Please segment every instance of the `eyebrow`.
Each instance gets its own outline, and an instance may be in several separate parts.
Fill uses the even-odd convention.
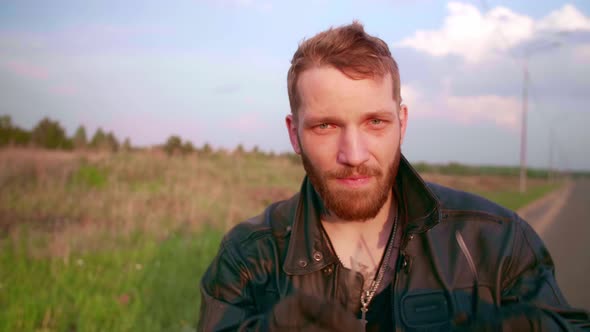
[[[337,117],[331,116],[317,116],[313,117],[305,118],[304,123],[306,125],[312,125],[320,123],[338,123],[339,121]]]
[[[395,118],[395,112],[390,110],[383,109],[372,112],[371,112],[364,115],[365,120],[366,119],[371,118]]]
[[[341,122],[338,117],[328,115],[324,116],[320,115],[319,116],[311,117],[304,119],[304,125],[308,126],[320,123],[339,123]],[[384,109],[381,109],[376,111],[367,113],[362,116],[363,120],[375,118],[384,118],[388,119],[395,118],[395,115],[393,111]]]

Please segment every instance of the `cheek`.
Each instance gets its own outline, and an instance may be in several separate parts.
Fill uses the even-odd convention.
[[[335,164],[338,151],[337,139],[335,137],[327,136],[308,135],[308,136],[303,135],[300,139],[303,151],[316,168],[324,169],[329,169],[334,162]]]
[[[395,157],[396,152],[400,149],[400,139],[399,132],[391,134],[384,135],[377,137],[373,137],[370,142],[370,150],[372,155],[378,160],[380,164],[387,164],[391,162]]]

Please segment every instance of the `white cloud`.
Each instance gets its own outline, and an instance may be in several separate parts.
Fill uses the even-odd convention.
[[[505,7],[495,7],[483,15],[475,5],[456,2],[450,2],[447,6],[449,13],[440,29],[436,30],[417,30],[413,36],[403,39],[397,46],[413,48],[434,56],[457,55],[472,63],[481,62],[499,53],[514,47],[524,42],[532,40],[536,35],[541,33],[570,31],[590,31],[590,19],[586,17],[571,5],[566,5],[560,9],[552,12],[545,17],[537,21],[525,15],[520,15]]]
[[[436,107],[435,104],[439,98],[439,96],[431,97],[421,91],[420,89],[413,85],[407,84],[402,84],[401,89],[402,104],[404,104],[408,107],[409,111],[409,116],[412,118],[420,118],[435,117],[439,115],[435,111],[441,107]]]
[[[414,87],[408,84],[402,84],[400,89],[401,91],[402,103],[408,105],[415,104],[418,99],[420,96],[420,92]]]
[[[463,125],[492,122],[501,128],[511,130],[518,130],[520,123],[521,99],[514,97],[507,97],[490,94],[491,95],[459,96],[453,95],[450,91],[450,80],[447,79],[442,81],[442,88],[437,96],[430,96],[421,92],[420,88],[413,85],[404,84],[401,88],[403,103],[407,105],[412,118],[444,118]]]
[[[447,96],[446,100],[446,104],[450,113],[457,120],[462,123],[485,122],[491,121],[501,127],[516,130],[520,123],[520,115],[521,103],[517,98],[511,97],[505,97],[493,95],[485,95],[481,96]]]
[[[565,31],[569,32],[579,30],[587,31],[590,30],[590,19],[586,17],[573,6],[566,3],[561,9],[554,11],[544,18],[539,21],[536,28],[541,31],[543,30],[556,31]]]

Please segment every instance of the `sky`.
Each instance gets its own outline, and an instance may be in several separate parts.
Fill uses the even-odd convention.
[[[523,102],[524,72],[528,67],[527,164],[531,167],[590,170],[590,5],[589,1],[502,1],[356,0],[346,1],[324,0],[290,2],[265,0],[107,1],[103,0],[71,1],[1,0],[0,5],[0,115],[10,115],[16,125],[29,130],[44,117],[59,121],[70,135],[83,123],[90,136],[99,127],[112,132],[121,140],[129,136],[133,145],[144,146],[163,143],[171,135],[178,135],[198,146],[208,143],[215,147],[231,149],[241,144],[248,149],[258,146],[261,150],[279,152],[292,151],[283,119],[289,112],[286,77],[292,55],[302,40],[328,28],[360,20],[367,32],[385,40],[400,67],[402,100],[409,108],[409,123],[402,151],[410,161],[503,165],[519,165]]]

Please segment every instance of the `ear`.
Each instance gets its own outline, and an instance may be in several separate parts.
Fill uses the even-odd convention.
[[[286,116],[285,120],[290,140],[293,149],[295,153],[300,154],[301,154],[301,146],[300,148],[297,132],[297,124],[292,114],[290,114]]]
[[[408,109],[407,105],[401,103],[399,112],[400,128],[400,145],[403,144],[404,139],[407,126],[408,116]]]

